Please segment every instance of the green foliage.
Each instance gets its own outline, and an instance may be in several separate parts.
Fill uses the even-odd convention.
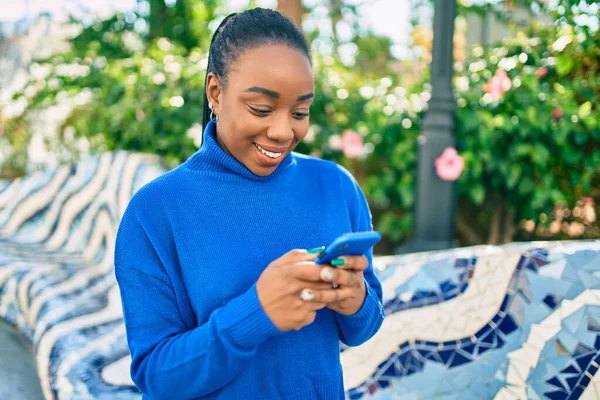
[[[156,153],[164,157],[168,165],[174,165],[195,150],[194,139],[198,137],[196,122],[200,124],[202,115],[202,102],[206,57],[202,47],[193,47],[189,35],[180,34],[182,13],[186,13],[186,26],[197,35],[202,36],[197,42],[207,50],[210,41],[209,24],[217,15],[217,8],[223,5],[221,0],[202,2],[178,2],[173,9],[167,8],[162,0],[151,2],[155,12],[144,12],[150,3],[139,1],[138,14],[117,14],[107,19],[90,23],[72,19],[68,23],[80,29],[79,33],[69,40],[70,46],[68,51],[35,61],[29,68],[32,77],[23,90],[13,96],[17,103],[26,103],[25,112],[4,122],[6,134],[2,141],[6,161],[1,167],[1,175],[6,177],[23,174],[27,163],[27,147],[32,137],[33,122],[41,111],[65,102],[73,104],[72,112],[59,128],[58,135],[61,143],[71,154],[62,161],[73,161],[78,157],[70,136],[86,138],[94,149],[126,149]],[[166,21],[151,20],[157,9],[168,16]],[[176,42],[162,37],[153,38],[157,33],[177,37]],[[139,23],[145,21],[149,30],[139,29]],[[45,73],[34,73],[42,69]]]
[[[71,47],[67,53],[56,55],[44,61],[53,64],[62,60],[74,61],[78,59],[100,55],[108,59],[121,59],[131,56],[135,51],[140,51],[141,39],[135,32],[134,23],[131,18],[123,14],[117,14],[105,20],[100,20],[88,25],[77,19],[71,18],[69,24],[80,29],[80,33],[70,40]],[[135,35],[140,42],[137,46],[127,45],[127,40],[131,35]]]
[[[554,225],[556,210],[583,209],[581,198],[591,198],[600,204],[600,110],[600,62],[597,56],[600,33],[574,23],[573,7],[557,10],[557,26],[532,26],[526,33],[490,49],[476,49],[464,65],[457,65],[454,83],[457,101],[457,147],[465,162],[465,170],[457,183],[459,199],[459,244],[465,244],[523,239],[600,236],[594,220],[576,213]],[[184,160],[196,149],[200,121],[208,34],[194,47],[167,38],[148,39],[147,35],[134,29],[135,22],[120,16],[87,27],[74,39],[72,51],[39,61],[35,68],[49,67],[49,75],[33,80],[14,98],[27,104],[26,111],[6,123],[4,136],[23,147],[31,136],[29,121],[37,111],[67,99],[74,99],[76,106],[58,131],[64,136],[71,131],[101,149],[124,149],[161,154],[171,167]],[[424,79],[412,88],[401,87],[400,77],[390,69],[389,42],[368,32],[355,35],[344,43],[356,46],[354,63],[342,63],[336,55],[314,54],[316,92],[309,135],[297,150],[342,163],[357,177],[371,204],[377,229],[383,232],[388,248],[411,236],[415,196],[416,166],[416,142],[431,90]],[[348,130],[359,132],[365,143],[365,153],[357,158],[347,158],[340,147],[341,136]],[[202,28],[193,23],[191,29],[206,29],[217,9],[204,9],[195,2],[191,9],[197,18],[207,18]],[[494,91],[490,80],[505,73],[511,88]],[[567,228],[574,223],[585,224],[585,232],[575,234]],[[13,165],[23,162],[23,153],[15,152]],[[319,31],[308,34],[318,43]],[[367,60],[377,60],[370,69]]]
[[[186,55],[183,49],[163,38],[158,40],[150,45],[146,54],[137,54],[131,57],[109,63],[102,68],[92,68],[88,76],[94,100],[76,107],[64,123],[64,127],[73,126],[77,134],[93,139],[107,149],[120,148],[159,154],[164,157],[169,165],[173,165],[183,159],[195,150],[193,138],[186,136],[186,131],[196,123],[201,123],[203,89],[206,60],[204,54],[199,51],[193,51]]]
[[[600,134],[598,105],[600,98],[600,62],[597,56],[600,33],[580,24],[574,25],[575,16],[564,17],[566,9],[558,8],[557,26],[530,26],[528,36],[522,34],[491,49],[476,49],[466,63],[456,67],[455,85],[457,104],[456,146],[465,160],[465,171],[457,183],[459,199],[459,226],[459,244],[510,241],[514,239],[598,237],[597,220],[577,217],[570,220],[560,219],[561,229],[550,228],[559,210],[574,209],[582,198],[589,197],[600,203]],[[320,132],[311,148],[326,158],[331,158],[347,166],[359,179],[373,207],[377,226],[391,242],[407,238],[412,230],[411,214],[414,204],[416,156],[416,141],[423,115],[422,109],[430,94],[423,82],[407,92],[398,87],[394,76],[384,79],[385,85],[341,66],[330,65],[317,74],[319,100],[311,117]],[[362,134],[373,150],[364,159],[350,160],[329,146],[331,136],[340,134],[346,129],[353,129]],[[491,80],[499,70],[505,71],[511,88],[496,99],[492,95]],[[585,224],[585,230],[578,233],[568,227],[574,224]],[[533,233],[524,221],[531,221],[537,228]],[[367,98],[360,95],[364,93],[377,93]]]
[[[534,39],[521,38],[506,42],[504,46],[485,51],[456,78],[459,107],[457,114],[457,142],[465,161],[465,172],[459,181],[459,196],[466,201],[465,212],[493,213],[504,209],[511,225],[525,219],[537,220],[543,212],[551,214],[557,203],[572,206],[581,198],[592,193],[597,199],[598,169],[600,138],[598,100],[600,93],[600,83],[595,74],[582,74],[581,68],[586,55],[574,32],[565,29],[557,35],[544,30]],[[500,68],[506,71],[512,87],[496,101],[484,91],[484,86]],[[573,62],[561,61],[568,56]],[[563,50],[561,44],[569,42]]]

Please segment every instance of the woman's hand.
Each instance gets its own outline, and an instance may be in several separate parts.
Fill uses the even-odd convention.
[[[331,304],[339,308],[347,304],[351,305],[355,302],[345,303],[343,302],[356,295],[355,289],[351,287],[332,289],[331,283],[327,283],[326,279],[329,275],[322,272],[332,268],[316,265],[313,261],[318,255],[317,253],[311,254],[304,250],[292,250],[270,264],[262,273],[256,285],[259,301],[263,309],[277,328],[283,331],[298,330],[314,321],[317,311]],[[348,278],[344,274],[339,283],[348,283]],[[348,271],[336,271],[340,273],[351,273]]]
[[[336,265],[336,268],[328,267],[324,267],[321,274],[324,281],[331,282],[333,286],[337,288],[336,290],[343,290],[350,295],[345,297],[327,305],[327,307],[339,313],[346,315],[351,315],[357,313],[363,305],[366,295],[366,289],[363,271],[367,269],[369,265],[368,260],[365,256],[345,256],[332,261],[332,265]]]

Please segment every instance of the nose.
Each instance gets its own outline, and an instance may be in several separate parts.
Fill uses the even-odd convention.
[[[267,131],[267,137],[272,140],[280,142],[288,142],[292,141],[294,137],[294,133],[291,122],[290,116],[281,115],[280,117],[273,119],[273,123],[269,127]]]

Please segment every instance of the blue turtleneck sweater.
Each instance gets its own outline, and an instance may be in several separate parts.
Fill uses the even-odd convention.
[[[345,316],[326,308],[319,311],[314,322],[298,331],[282,332],[273,324],[259,303],[255,283],[268,264],[294,248],[311,248],[326,245],[343,233],[372,230],[370,210],[359,187],[349,172],[334,163],[295,153],[290,153],[270,176],[257,176],[222,149],[217,142],[215,125],[210,122],[204,133],[204,145],[184,163],[140,189],[131,200],[118,229],[115,252],[115,271],[121,294],[127,338],[132,357],[131,377],[146,399],[190,399],[194,398],[245,399],[344,399],[339,341],[351,346],[360,345],[374,335],[383,321],[381,286],[370,267],[365,273],[367,296],[361,308],[355,315]]]

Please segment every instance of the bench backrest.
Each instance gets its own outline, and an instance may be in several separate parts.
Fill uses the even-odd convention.
[[[160,163],[160,159],[152,155],[119,151],[84,157],[78,164],[62,166],[52,171],[39,172],[0,186],[0,237],[24,245],[34,245],[47,251],[81,256],[89,260],[94,260],[102,256],[108,248],[112,249],[118,224],[125,209],[133,194],[142,186],[167,171]]]

